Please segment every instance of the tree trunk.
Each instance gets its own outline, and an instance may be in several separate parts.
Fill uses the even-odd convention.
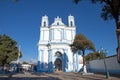
[[[85,64],[85,50],[83,50],[83,73],[87,73],[86,67]]]
[[[120,21],[118,21],[117,23],[116,21],[117,29],[116,29],[117,41],[118,45],[117,50],[117,57],[119,64],[120,62]]]

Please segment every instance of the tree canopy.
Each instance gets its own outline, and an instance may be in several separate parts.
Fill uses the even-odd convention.
[[[95,52],[91,53],[89,53],[89,54],[85,56],[85,60],[88,61],[94,60],[97,59],[102,59],[106,57],[103,53]]]
[[[77,34],[75,37],[73,44],[70,46],[73,48],[73,52],[75,52],[79,50],[83,51],[82,52],[83,58],[83,72],[85,73],[86,72],[85,67],[85,50],[90,50],[95,51],[95,48],[93,43],[89,40],[82,34]]]
[[[8,36],[4,34],[5,35],[0,35],[0,65],[5,66],[3,65],[8,64],[12,61],[17,60],[18,56],[21,57],[22,57],[22,54],[19,50],[18,45],[17,47],[17,42]]]
[[[77,49],[75,50],[80,50],[84,51],[85,50],[91,50],[95,51],[95,48],[93,43],[89,40],[82,34],[77,34],[75,37],[74,41],[72,45]]]
[[[23,64],[30,64],[26,61],[23,61]]]
[[[98,3],[103,5],[101,12],[102,10],[101,15],[101,17],[105,20],[111,19],[114,18],[116,22],[117,21],[119,20],[120,12],[120,0],[89,0],[93,3],[97,3],[98,1]],[[82,1],[80,0],[73,0],[77,5],[79,1]]]
[[[93,3],[98,3],[102,5],[103,6],[101,12],[102,10],[101,15],[101,16],[104,20],[113,19],[114,19],[116,24],[116,30],[117,40],[118,46],[116,50],[117,50],[117,57],[119,64],[120,62],[120,0],[89,0]],[[77,4],[82,0],[72,0]]]

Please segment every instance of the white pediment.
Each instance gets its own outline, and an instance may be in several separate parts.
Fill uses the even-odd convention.
[[[61,17],[60,19],[59,16],[56,16],[58,17],[54,19],[54,24],[53,22],[51,26],[61,25],[59,26],[63,25],[61,26],[65,25],[62,21]]]

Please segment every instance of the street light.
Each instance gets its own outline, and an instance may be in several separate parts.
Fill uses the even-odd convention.
[[[110,77],[109,74],[107,67],[105,58],[108,51],[105,49],[101,48],[100,53],[102,53],[104,56],[103,60],[104,58],[104,64],[106,72],[106,78],[108,79]]]

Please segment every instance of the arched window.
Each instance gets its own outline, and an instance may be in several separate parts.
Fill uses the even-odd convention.
[[[60,57],[62,56],[61,52],[57,51],[55,54],[55,56]]]
[[[44,20],[44,27],[46,27],[46,22]]]
[[[57,25],[59,25],[59,22],[57,22]]]
[[[70,22],[70,26],[73,26],[73,22],[71,20]]]

